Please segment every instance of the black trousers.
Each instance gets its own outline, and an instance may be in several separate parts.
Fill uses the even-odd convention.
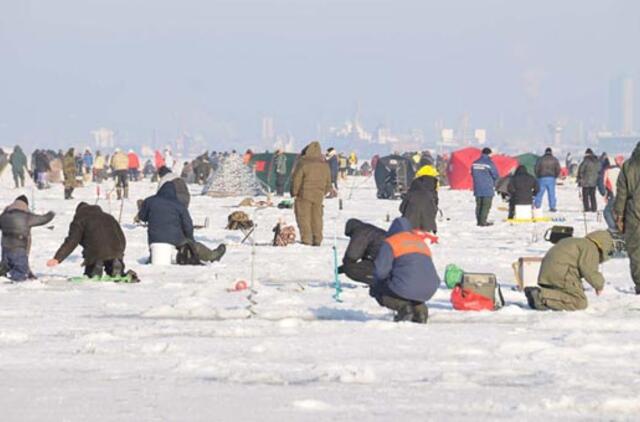
[[[120,188],[124,188],[128,187],[128,170],[116,170],[115,173],[116,187]]]
[[[341,266],[339,267],[338,272],[343,273],[352,280],[370,285],[374,284],[374,262],[369,260],[362,260],[355,262],[346,262]]]
[[[88,277],[101,277],[105,271],[107,275],[112,277],[121,276],[125,275],[125,266],[123,260],[119,259],[111,259],[113,260],[97,261],[91,264],[85,266],[85,270],[84,275]]]
[[[284,194],[284,190],[286,182],[286,175],[284,174],[276,174],[276,192],[277,196],[283,196]]]
[[[583,187],[582,190],[583,208],[585,212],[597,212],[596,191],[596,187]]]
[[[406,299],[399,296],[389,289],[385,282],[379,282],[372,285],[371,286],[369,294],[377,301],[379,305],[383,306],[392,310],[397,311],[408,305],[413,306],[423,305],[423,303]]]

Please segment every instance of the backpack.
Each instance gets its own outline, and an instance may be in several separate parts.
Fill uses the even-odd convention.
[[[546,230],[544,236],[544,240],[548,241],[554,244],[558,243],[562,239],[573,236],[574,228],[570,226],[562,226],[556,225]]]
[[[499,309],[504,305],[504,300],[498,283],[494,274],[480,273],[463,273],[462,282],[455,286],[451,295],[451,302],[455,310],[472,311],[488,310],[493,311]]]
[[[254,225],[253,221],[249,217],[245,212],[241,211],[233,211],[228,217],[228,223],[226,229],[231,230],[246,230],[251,229]]]
[[[296,239],[296,232],[294,227],[290,225],[286,225],[280,221],[273,229],[274,235],[273,246],[286,246],[295,243]]]

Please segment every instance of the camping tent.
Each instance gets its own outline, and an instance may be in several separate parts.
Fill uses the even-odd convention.
[[[250,162],[250,166],[254,169],[256,177],[266,190],[271,192],[276,191],[276,180],[275,161],[276,155],[273,153],[261,153],[253,155]],[[286,165],[286,180],[284,190],[288,191],[290,187],[291,175],[298,156],[298,154],[292,153],[284,153],[287,160]]]
[[[524,165],[527,169],[527,170],[531,175],[535,176],[535,165],[540,156],[532,153],[525,153],[515,157],[518,161],[520,165]]]
[[[378,159],[375,169],[374,177],[376,182],[377,190],[377,197],[381,199],[394,199],[397,195],[407,191],[415,173],[412,161],[405,157],[397,155],[389,155]]]
[[[473,147],[467,147],[452,153],[447,170],[447,174],[451,189],[464,190],[469,190],[473,188],[473,182],[471,174],[471,167],[474,161],[478,159],[481,155],[481,150]],[[493,155],[492,159],[496,166],[501,177],[505,176],[518,166],[518,161],[514,158],[504,155]]]

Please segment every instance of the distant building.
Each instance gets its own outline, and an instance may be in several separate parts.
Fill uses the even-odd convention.
[[[94,139],[94,145],[96,148],[109,149],[113,148],[115,145],[115,135],[114,131],[106,128],[100,128],[91,132]]]
[[[632,78],[628,76],[622,76],[611,80],[609,88],[608,115],[608,130],[619,135],[629,135],[634,133],[634,82]]]
[[[275,129],[274,120],[272,117],[263,117],[262,122],[262,141],[266,144],[270,144],[274,142],[276,137],[275,133]]]

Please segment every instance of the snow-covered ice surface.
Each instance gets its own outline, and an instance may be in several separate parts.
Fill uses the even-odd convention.
[[[608,284],[599,298],[588,288],[589,310],[572,314],[528,311],[523,293],[515,291],[511,263],[520,256],[542,255],[549,246],[541,237],[548,224],[508,225],[496,199],[491,217],[497,224],[489,229],[474,226],[474,201],[470,192],[441,191],[441,205],[446,218],[439,222],[441,243],[432,247],[439,273],[452,261],[468,271],[497,273],[508,305],[498,312],[467,313],[452,311],[447,290],[443,287],[430,302],[429,324],[393,323],[391,313],[377,305],[364,287],[345,288],[342,303],[332,300],[332,239],[337,215],[339,254],[348,244],[342,232],[346,218],[357,217],[386,228],[386,215],[397,217],[399,202],[376,200],[373,181],[357,178],[343,184],[344,209],[338,213],[337,200],[328,200],[325,207],[325,244],[318,249],[297,245],[284,248],[256,246],[255,317],[249,318],[247,292],[227,292],[237,279],[250,280],[251,246],[239,244],[242,234],[224,230],[227,216],[242,198],[218,199],[194,196],[191,209],[196,224],[209,217],[211,227],[197,231],[197,239],[213,246],[223,241],[230,246],[222,262],[200,267],[153,267],[142,264],[147,256],[146,229],[132,225],[136,199],[151,194],[155,186],[148,182],[133,184],[131,199],[124,204],[123,225],[128,242],[125,262],[138,273],[143,282],[133,285],[65,282],[65,277],[81,274],[80,249],[56,269],[44,266],[63,239],[78,199],[95,202],[95,186],[76,190],[76,201],[62,201],[62,187],[34,193],[38,212],[56,210],[55,229],[34,228],[31,262],[39,281],[0,285],[0,409],[2,420],[145,420],[252,420],[269,421],[308,420],[638,420],[640,401],[640,301],[632,292],[627,260],[617,259],[603,265]],[[580,236],[585,232],[576,187],[559,187],[561,213]],[[257,212],[247,209],[258,223],[257,242],[268,243],[278,217],[294,223],[293,211],[273,208]],[[0,202],[9,203],[19,192],[0,186]],[[100,200],[100,204],[117,216],[120,205]],[[605,225],[589,215],[589,230]],[[349,186],[356,186],[349,200]]]

